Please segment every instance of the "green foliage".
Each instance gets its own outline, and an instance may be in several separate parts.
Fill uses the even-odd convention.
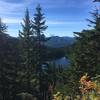
[[[42,10],[39,4],[36,8],[36,13],[34,15],[34,20],[32,22],[32,27],[35,34],[35,40],[36,38],[35,43],[35,58],[36,72],[37,78],[39,82],[39,89],[40,95],[39,100],[43,100],[42,99],[46,100],[47,96],[48,85],[48,81],[44,79],[46,79],[45,73],[44,75],[43,65],[46,66],[48,65],[45,63],[44,55],[45,57],[46,50],[44,45],[44,41],[46,41],[46,39],[43,33],[47,28],[47,26],[45,24],[46,21],[43,19],[45,18],[43,12],[42,14]]]
[[[79,88],[79,79],[84,73],[88,73],[91,77],[94,76],[96,76],[96,74],[100,74],[100,66],[99,68],[100,64],[100,15],[97,9],[95,12],[91,13],[93,16],[93,20],[89,20],[90,24],[89,26],[92,26],[92,29],[90,30],[84,30],[81,32],[75,32],[75,35],[76,41],[72,47],[69,52],[69,54],[67,53],[71,63],[70,66],[71,66],[69,71],[67,72],[67,76],[71,76],[69,77],[68,78],[68,82],[66,84],[69,88],[71,87],[70,91],[73,93],[78,92],[75,94],[80,94],[79,90],[78,86]]]
[[[51,53],[55,60],[55,58],[59,57],[59,56],[55,54],[55,51],[61,56],[63,56],[59,54],[61,52],[63,52],[63,47],[61,50],[50,50],[51,48],[46,47],[43,43],[49,39],[44,37],[46,36],[44,35],[43,34],[43,30],[44,32],[47,27],[45,24],[45,21],[43,15],[45,15],[41,13],[41,9],[40,6],[38,6],[36,12],[35,17],[33,22],[31,22],[29,15],[28,8],[26,11],[25,16],[23,20],[22,27],[22,31],[19,31],[19,38],[13,38],[4,33],[5,31],[2,32],[4,34],[0,34],[0,62],[0,80],[3,80],[1,81],[0,82],[0,99],[3,99],[1,98],[8,100],[8,99],[13,100],[16,96],[16,94],[26,92],[31,93],[37,97],[38,97],[39,100],[44,98],[44,100],[50,99],[51,97],[52,92],[56,85],[56,81],[58,80],[58,76],[57,73],[59,72],[57,68],[54,67],[57,65],[49,65],[45,62],[47,61],[51,58],[52,60]],[[48,51],[52,52],[48,54]],[[41,66],[44,65],[46,66]]]
[[[98,10],[97,10],[93,13],[92,14],[94,19],[93,21],[89,20],[93,25],[93,29],[91,30],[83,30],[81,33],[75,32],[76,37],[77,41],[75,45],[73,54],[74,54],[75,59],[75,63],[74,63],[77,68],[77,71],[80,71],[80,74],[83,74],[85,72],[89,73],[89,75],[91,75],[96,76],[94,75],[99,74],[100,68],[99,69],[100,62],[99,64],[100,60],[100,16],[98,12]]]
[[[27,9],[25,14],[25,18],[22,20],[24,21],[22,25],[22,31],[23,32],[19,31],[20,43],[20,48],[22,61],[20,70],[19,74],[20,78],[19,76],[20,80],[19,81],[26,86],[26,91],[30,93],[31,91],[32,93],[33,89],[31,85],[31,80],[35,79],[34,78],[34,67],[35,69],[34,62],[34,50],[33,35],[34,33],[32,27],[32,23],[31,23],[28,9]]]
[[[46,21],[43,12],[42,14],[42,9],[39,4],[36,8],[36,12],[34,15],[34,19],[30,20],[29,12],[27,8],[25,15],[25,16],[23,20],[22,27],[22,31],[19,31],[19,37],[18,39],[12,38],[8,35],[4,33],[7,31],[7,26],[3,23],[1,19],[0,20],[0,100],[14,100],[15,97],[16,99],[16,94],[21,95],[24,99],[28,97],[32,99],[33,95],[35,95],[36,96],[38,100],[51,100],[52,98],[52,94],[58,91],[62,93],[60,96],[66,96],[66,95],[74,99],[75,96],[81,94],[79,88],[79,80],[81,76],[85,73],[87,73],[91,76],[96,76],[96,74],[100,75],[100,15],[98,10],[94,11],[96,12],[91,13],[93,16],[93,20],[87,20],[89,21],[92,28],[91,30],[84,30],[81,32],[75,32],[75,36],[76,40],[74,44],[69,48],[67,48],[67,52],[66,54],[67,56],[70,60],[70,66],[66,69],[61,66],[57,66],[54,64],[49,64],[48,61],[53,60],[57,58],[63,57],[65,54],[65,48],[56,49],[52,48],[46,47],[45,42],[49,39],[45,37],[44,32],[47,28],[45,24]]]
[[[36,54],[35,52],[36,56],[35,54],[36,63],[38,67],[41,66],[42,63],[44,63],[44,59],[43,58],[46,51],[44,45],[44,41],[46,41],[45,35],[43,33],[47,28],[47,26],[45,24],[46,21],[43,19],[45,18],[43,12],[42,14],[42,10],[39,4],[36,8],[36,13],[34,15],[34,20],[32,22],[32,27],[34,32],[35,38],[35,50]]]
[[[4,99],[12,99],[14,95],[15,95],[17,91],[16,86],[17,84],[16,80],[18,68],[20,60],[19,58],[18,47],[18,39],[14,38],[12,38],[8,35],[3,33],[1,34],[0,35],[0,96],[1,94],[0,98],[1,100]]]
[[[75,71],[71,68],[66,68],[68,69],[64,69],[58,74],[56,74],[60,76],[58,77],[59,81],[58,79],[55,90],[55,92],[59,91],[60,92],[65,96],[69,96],[73,98],[78,94],[79,94],[79,88],[78,87],[79,83],[78,85],[79,81],[78,82],[77,78],[78,77]]]

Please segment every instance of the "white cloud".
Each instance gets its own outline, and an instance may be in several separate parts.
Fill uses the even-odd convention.
[[[2,18],[3,22],[7,24],[19,24],[23,21],[21,19],[9,18]]]
[[[1,9],[0,10],[9,11],[19,10],[18,9],[19,7],[22,7],[24,5],[22,4],[14,4],[1,1],[0,2],[0,7]],[[20,9],[21,9],[22,8],[20,8]],[[16,8],[17,8],[17,9],[16,9]]]
[[[82,24],[84,22],[80,21],[51,21],[53,20],[45,22],[49,25],[69,25],[78,24]]]

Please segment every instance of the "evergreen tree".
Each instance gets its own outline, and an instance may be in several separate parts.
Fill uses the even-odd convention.
[[[47,26],[45,24],[46,21],[43,19],[45,18],[43,13],[40,11],[42,10],[39,4],[36,8],[36,12],[34,16],[33,25],[33,29],[35,34],[36,42],[35,41],[36,45],[36,50],[37,48],[36,52],[37,50],[37,55],[38,55],[36,59],[37,60],[37,64],[40,68],[39,69],[40,71],[41,67],[40,67],[42,63],[44,62],[42,57],[43,53],[46,53],[44,52],[43,51],[43,44],[45,40],[46,40],[44,35],[42,34],[44,30],[45,31],[47,28]]]
[[[79,82],[80,77],[86,73],[91,77],[93,76],[93,77],[97,75],[98,74],[100,74],[100,66],[99,68],[100,64],[100,15],[97,9],[95,12],[91,13],[93,17],[93,20],[89,20],[90,24],[89,26],[93,27],[92,28],[91,30],[84,30],[81,32],[75,32],[75,36],[76,40],[75,44],[74,44],[70,53],[69,58],[71,61],[72,70],[70,71],[72,72],[70,76],[70,79],[74,81],[72,82],[76,84],[73,84],[73,86],[74,90],[78,91],[78,86],[79,88],[78,80]]]
[[[21,43],[20,42],[21,46],[21,50],[22,52],[21,53],[22,63],[23,61],[22,66],[23,66],[21,70],[22,70],[21,75],[23,71],[23,75],[22,75],[25,79],[21,79],[21,82],[23,80],[25,82],[26,86],[26,90],[27,92],[31,92],[32,91],[31,86],[31,81],[33,77],[34,73],[34,69],[33,71],[34,67],[34,55],[33,50],[34,52],[33,47],[33,35],[32,24],[31,23],[28,9],[27,9],[25,14],[25,18],[23,20],[24,22],[22,24],[22,29],[23,27],[22,31],[23,32],[19,31],[19,35]],[[26,83],[25,81],[26,80]]]
[[[43,65],[45,64],[44,55],[46,51],[44,47],[46,47],[44,45],[44,41],[46,41],[46,39],[44,35],[43,36],[43,32],[47,29],[47,26],[45,24],[46,20],[45,22],[44,17],[45,19],[44,15],[41,10],[42,10],[39,4],[36,8],[36,12],[34,16],[33,25],[32,24],[33,28],[33,29],[35,33],[35,39],[36,39],[35,43],[36,47],[35,45],[36,56],[35,54],[36,64],[35,62],[36,66],[36,72],[39,82],[39,86],[40,96],[39,100],[46,100],[46,90],[45,89],[43,77],[44,77],[43,70]]]
[[[81,72],[81,73],[85,72],[90,74],[88,75],[94,75],[99,74],[99,68],[100,56],[99,58],[100,54],[100,50],[99,52],[100,48],[100,15],[97,9],[95,12],[91,13],[93,16],[94,20],[89,20],[90,23],[93,28],[92,30],[84,30],[80,33],[78,32],[74,33],[76,34],[77,42],[76,46],[77,50],[75,49],[76,58],[76,62],[77,68],[79,65],[79,68],[78,68]]]

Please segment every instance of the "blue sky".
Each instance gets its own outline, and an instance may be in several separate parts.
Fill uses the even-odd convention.
[[[38,3],[40,3],[42,8],[43,8],[43,12],[45,15],[47,21],[46,24],[48,25],[48,29],[45,32],[46,35],[49,36],[53,35],[64,36],[73,36],[73,32],[77,32],[82,30],[83,29],[87,29],[88,27],[88,22],[86,20],[87,18],[91,18],[89,12],[93,10],[97,4],[98,3],[93,3],[92,0],[0,0],[0,16],[4,22],[8,25],[8,34],[10,34],[12,36],[18,36],[18,31],[21,30],[21,26],[20,23],[21,23],[24,16],[25,9],[28,7],[29,9],[31,18],[33,18],[33,16],[35,12],[35,8]]]

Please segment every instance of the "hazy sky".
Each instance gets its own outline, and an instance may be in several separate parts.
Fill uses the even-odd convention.
[[[3,20],[8,26],[8,33],[12,36],[18,36],[18,30],[21,30],[21,26],[20,23],[22,20],[24,16],[25,8],[28,7],[29,9],[31,18],[33,18],[34,12],[35,12],[35,8],[38,3],[40,3],[42,8],[43,8],[43,12],[45,15],[47,21],[46,23],[48,26],[48,28],[46,32],[44,33],[48,36],[52,35],[65,36],[73,36],[73,32],[81,31],[83,29],[87,29],[88,22],[86,20],[87,18],[91,18],[89,12],[93,10],[93,7],[94,9],[96,4],[97,6],[97,3],[93,3],[92,0],[0,0],[0,16]]]

